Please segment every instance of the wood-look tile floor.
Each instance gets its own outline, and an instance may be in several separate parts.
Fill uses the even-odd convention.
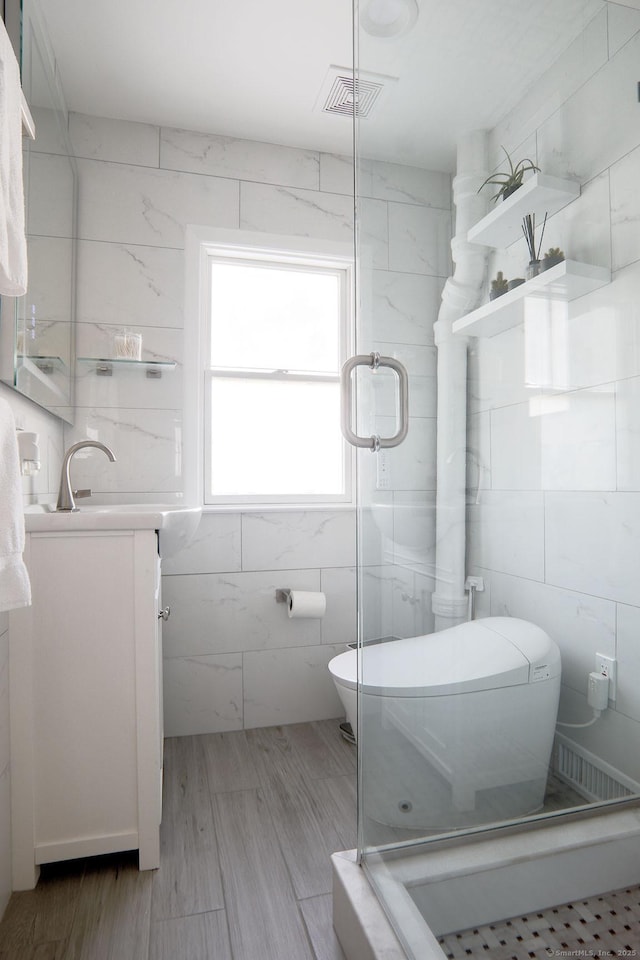
[[[161,867],[156,871],[139,872],[135,852],[44,866],[36,890],[13,894],[0,926],[0,960],[345,960],[332,928],[330,853],[356,847],[356,749],[341,738],[337,720],[166,740],[165,746],[164,806],[161,833]],[[521,940],[508,949],[472,942],[477,930],[446,939],[451,956],[522,959],[540,954],[524,951]],[[494,924],[486,935],[496,937]],[[563,805],[574,798],[562,795]]]
[[[332,928],[330,853],[356,846],[356,751],[340,737],[337,720],[167,740],[165,746],[165,780],[160,869],[139,873],[134,852],[46,866],[35,890],[13,894],[0,927],[0,960],[345,960]]]

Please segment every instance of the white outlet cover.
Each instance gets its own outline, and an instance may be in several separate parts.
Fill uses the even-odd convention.
[[[596,671],[605,675],[609,678],[609,700],[615,701],[617,692],[617,663],[616,659],[596,652],[595,663],[595,667]]]

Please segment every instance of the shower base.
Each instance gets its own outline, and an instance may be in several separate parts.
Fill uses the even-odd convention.
[[[640,887],[629,888],[552,908],[526,916],[479,927],[442,937],[441,946],[449,960],[463,956],[472,960],[494,956],[528,956],[541,957],[573,955],[577,957],[614,956],[638,956],[640,952]]]
[[[402,939],[396,935],[365,873],[356,862],[355,850],[333,854],[334,883],[334,926],[347,960],[406,960],[412,956],[421,960],[445,960],[446,956],[437,938],[564,904],[587,899],[610,891],[633,887],[640,883],[640,808],[634,802],[615,812],[607,811],[549,825],[459,843],[453,846],[431,844],[384,851],[367,856],[367,872],[384,900]]]

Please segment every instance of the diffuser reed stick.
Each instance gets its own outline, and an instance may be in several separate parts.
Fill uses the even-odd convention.
[[[545,213],[539,243],[536,250],[535,234],[536,226],[535,219],[535,215],[528,214],[523,218],[522,227],[523,232],[527,245],[531,262],[538,262],[540,258],[540,254],[548,215],[549,214]]]

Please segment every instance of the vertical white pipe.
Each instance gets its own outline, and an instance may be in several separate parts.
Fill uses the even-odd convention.
[[[438,320],[434,326],[437,350],[437,463],[435,591],[431,599],[437,631],[464,621],[467,613],[467,599],[465,595],[466,505],[466,416],[467,394],[467,338],[452,333],[452,323],[477,306],[484,283],[489,248],[467,242],[467,230],[486,213],[486,197],[477,191],[487,175],[488,157],[488,140],[486,131],[475,131],[460,138],[457,154],[457,174],[453,182],[453,196],[455,208],[455,234],[451,244],[455,270],[444,286]]]

